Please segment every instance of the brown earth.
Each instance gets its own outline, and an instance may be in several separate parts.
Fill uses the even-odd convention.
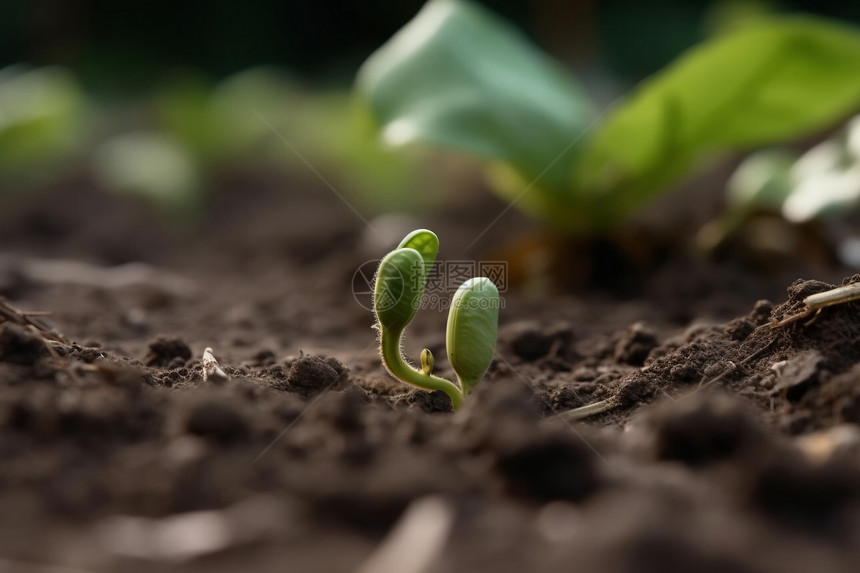
[[[812,324],[767,325],[802,310],[804,296],[830,288],[849,271],[796,260],[765,273],[740,251],[709,259],[691,256],[671,233],[634,257],[623,241],[576,243],[527,234],[528,223],[512,213],[471,251],[468,243],[504,206],[484,196],[417,222],[440,235],[443,260],[508,258],[512,287],[505,292],[497,354],[488,374],[461,410],[452,414],[447,397],[405,387],[387,376],[376,353],[371,314],[353,297],[354,272],[400,239],[377,220],[380,239],[325,189],[250,176],[225,177],[214,193],[205,218],[188,228],[135,201],[97,193],[82,173],[39,195],[7,201],[0,219],[0,293],[6,300],[0,313],[0,571],[222,571],[429,572],[672,571],[759,572],[858,571],[860,549],[860,301],[828,308]],[[434,351],[440,376],[452,375],[444,359],[444,313],[424,309],[407,335],[405,352],[415,358],[424,346]],[[610,398],[618,407],[580,423],[568,424],[555,413]],[[210,346],[223,371],[204,380],[202,356]],[[550,261],[543,269],[527,268],[539,255]],[[385,563],[386,551],[400,551],[393,565]]]

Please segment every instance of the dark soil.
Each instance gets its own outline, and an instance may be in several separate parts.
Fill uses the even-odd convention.
[[[214,192],[207,216],[191,230],[134,201],[100,194],[79,174],[41,195],[6,203],[0,216],[0,401],[0,571],[297,571],[406,573],[487,572],[856,572],[860,560],[860,301],[827,308],[812,324],[768,325],[802,310],[804,296],[831,288],[849,272],[832,266],[794,261],[761,271],[750,257],[695,258],[668,235],[643,256],[633,256],[617,243],[569,243],[535,234],[522,243],[528,224],[511,214],[471,252],[466,245],[503,207],[485,196],[415,224],[434,229],[442,241],[441,259],[507,258],[511,264],[497,354],[488,374],[460,411],[452,414],[448,397],[405,387],[387,376],[376,352],[372,315],[352,297],[353,272],[398,241],[400,231],[377,238],[326,189],[244,176],[226,177]],[[451,376],[444,355],[444,313],[424,309],[407,335],[405,351],[415,358],[424,346],[433,350],[440,375]],[[575,425],[554,414],[605,399],[614,400],[616,408]],[[549,248],[550,269],[523,269],[537,251]],[[202,360],[209,346],[224,375]],[[58,260],[86,265],[58,268]]]

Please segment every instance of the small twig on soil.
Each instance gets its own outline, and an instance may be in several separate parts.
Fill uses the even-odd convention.
[[[26,327],[35,329],[40,338],[52,340],[58,342],[64,342],[62,336],[40,321],[31,319],[31,317],[37,317],[51,313],[44,311],[21,311],[15,308],[10,304],[4,298],[0,297],[0,324],[7,322],[11,322]]]
[[[740,364],[744,365],[756,359],[769,349],[776,343],[777,338],[772,339],[766,344],[764,346],[742,360]]]
[[[49,354],[57,370],[63,372],[77,385],[81,385],[81,380],[74,371],[70,363],[58,354],[50,341],[44,337],[42,332],[33,325],[28,325],[28,328],[43,345]]]
[[[54,345],[64,345],[68,342],[58,333],[40,321],[30,318],[51,314],[46,311],[21,311],[15,308],[0,296],[0,329],[6,323],[16,324],[25,328],[42,344],[48,353],[53,367],[58,371],[65,373],[73,383],[79,385],[83,382],[74,370],[70,361],[59,354]]]
[[[618,406],[618,402],[613,398],[609,398],[604,400],[563,412],[557,415],[564,420],[569,422],[576,421],[612,410]]]
[[[810,320],[805,323],[805,326],[809,326],[819,318],[823,309],[828,307],[846,303],[860,299],[860,282],[855,282],[826,291],[810,295],[803,299],[805,307],[802,311],[789,316],[779,321],[772,321],[765,326],[772,328],[778,328],[812,316]]]
[[[718,375],[713,377],[706,382],[704,377],[700,381],[696,389],[691,394],[702,390],[724,378],[727,375],[737,370],[737,365],[731,361],[726,362],[726,368],[721,371]]]

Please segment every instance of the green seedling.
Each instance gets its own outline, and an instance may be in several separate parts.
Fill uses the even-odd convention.
[[[406,383],[431,391],[442,391],[450,397],[454,409],[459,408],[464,398],[486,372],[493,357],[497,336],[499,301],[498,289],[490,279],[483,277],[469,279],[459,287],[451,302],[447,326],[446,347],[449,360],[457,376],[458,383],[433,375],[434,359],[429,349],[423,349],[420,356],[420,370],[407,363],[402,354],[401,343],[405,329],[414,317],[424,295],[427,270],[435,263],[439,244],[437,236],[429,230],[421,229],[408,234],[399,245],[382,259],[376,277],[374,291],[374,308],[380,340],[380,352],[383,364],[392,376]]]
[[[377,272],[374,289],[374,307],[380,339],[380,352],[383,364],[391,375],[404,382],[426,390],[445,392],[450,398],[454,409],[458,409],[466,396],[485,374],[492,360],[497,337],[499,300],[498,289],[490,279],[483,277],[469,279],[460,286],[452,298],[447,325],[446,346],[449,361],[457,376],[458,383],[433,375],[434,357],[428,348],[420,352],[419,370],[406,363],[401,351],[401,343],[404,331],[415,315],[424,294],[427,270],[435,263],[439,244],[437,236],[429,230],[421,229],[408,234],[396,248],[384,257]],[[566,421],[576,421],[611,410],[619,404],[613,398],[560,413]]]

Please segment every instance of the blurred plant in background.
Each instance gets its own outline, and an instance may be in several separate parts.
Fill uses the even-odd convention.
[[[802,153],[782,147],[767,148],[751,154],[740,164],[727,183],[726,208],[720,216],[702,228],[697,238],[699,246],[707,251],[716,249],[734,236],[753,219],[765,216],[776,216],[791,224],[806,224],[814,222],[827,222],[839,231],[833,239],[837,244],[839,256],[844,264],[860,269],[860,239],[853,234],[844,232],[839,223],[855,211],[860,203],[860,116],[855,116],[837,133]]]
[[[165,133],[140,131],[114,136],[99,144],[94,151],[92,161],[95,173],[104,187],[109,190],[143,196],[169,212],[187,215],[196,209],[201,191],[201,174],[194,156],[173,137]]]
[[[548,224],[571,231],[604,231],[615,227],[688,174],[719,155],[808,136],[840,120],[860,106],[860,32],[852,27],[810,17],[757,17],[754,22],[725,32],[682,55],[677,61],[650,78],[601,117],[578,84],[518,32],[484,8],[463,0],[431,0],[408,25],[368,60],[359,74],[358,89],[377,121],[382,138],[391,145],[429,144],[471,154],[487,161],[490,183],[501,194]]]
[[[301,179],[309,177],[309,165],[375,211],[433,204],[433,194],[428,192],[426,179],[418,176],[425,153],[400,154],[377,145],[371,125],[346,90],[309,90],[279,69],[267,67],[248,69],[214,84],[195,74],[180,75],[141,101],[106,105],[86,95],[70,71],[54,67],[30,69],[17,65],[0,71],[0,189],[25,189],[59,176],[72,159],[89,166],[98,183],[107,190],[143,196],[168,212],[186,217],[201,209],[213,179],[226,170],[252,167]]]
[[[616,231],[643,207],[690,175],[723,157],[820,134],[860,108],[860,32],[850,26],[810,16],[776,16],[767,4],[740,0],[709,4],[709,12],[672,0],[645,7],[602,2],[572,33],[552,15],[566,11],[543,2],[493,4],[510,17],[534,16],[549,38],[579,34],[586,43],[590,28],[599,28],[605,60],[562,64],[534,46],[523,29],[535,36],[535,22],[519,22],[517,29],[486,8],[466,0],[430,0],[414,19],[363,64],[354,89],[324,87],[301,79],[279,66],[256,66],[218,77],[220,46],[206,56],[210,69],[179,65],[164,71],[159,83],[131,96],[96,89],[126,77],[153,78],[157,60],[166,67],[164,47],[145,53],[146,65],[128,55],[135,43],[122,41],[122,74],[111,61],[112,32],[124,29],[107,6],[91,15],[96,21],[105,17],[115,28],[101,33],[92,52],[81,51],[77,68],[12,66],[0,71],[0,196],[40,186],[72,169],[85,170],[105,190],[141,195],[182,219],[202,209],[219,179],[232,172],[274,175],[286,188],[323,178],[369,212],[422,211],[456,196],[462,164],[428,148],[452,150],[482,159],[489,184],[503,197],[550,227],[570,233],[599,235]],[[730,184],[727,212],[703,232],[700,244],[719,242],[764,205],[794,221],[855,204],[851,136],[846,136],[802,160],[782,149],[754,153]],[[610,107],[599,94],[628,81],[632,69],[646,75],[697,39],[697,21],[710,36],[644,81]],[[384,19],[400,21],[415,10],[415,5],[386,6]],[[244,63],[271,45],[244,44]],[[768,181],[753,192],[739,180]],[[326,19],[308,26],[341,26]],[[212,14],[232,23],[229,11]],[[829,165],[812,178],[812,166]],[[151,25],[161,29],[156,8]],[[92,78],[97,69],[111,78]],[[826,201],[819,189],[832,188]],[[318,55],[306,55],[311,68]]]
[[[81,88],[72,74],[66,70],[58,67],[33,68],[17,65],[0,70],[0,182],[33,182],[45,179],[76,150],[85,134],[89,109]]]
[[[417,153],[391,160],[393,153],[374,143],[372,130],[362,127],[360,115],[347,92],[310,90],[281,70],[273,67],[258,67],[241,72],[213,85],[198,76],[186,76],[176,79],[157,93],[151,103],[155,124],[162,132],[161,146],[164,154],[169,150],[177,157],[176,161],[191,165],[195,177],[184,177],[194,185],[185,185],[189,201],[193,203],[206,176],[230,166],[236,168],[252,166],[291,174],[307,174],[309,169],[321,171],[336,186],[345,189],[371,208],[380,209],[385,205],[399,206],[411,201],[401,191],[414,184],[418,167]],[[166,200],[157,186],[146,193]],[[109,147],[114,143],[109,141],[102,145]],[[179,160],[178,154],[188,155]]]
[[[779,148],[766,149],[750,155],[737,169],[727,185],[728,208],[727,216],[736,219],[755,210],[765,210],[779,213],[789,222],[802,223],[818,218],[843,215],[860,203],[860,115],[850,120],[836,135],[816,145],[802,154]]]

